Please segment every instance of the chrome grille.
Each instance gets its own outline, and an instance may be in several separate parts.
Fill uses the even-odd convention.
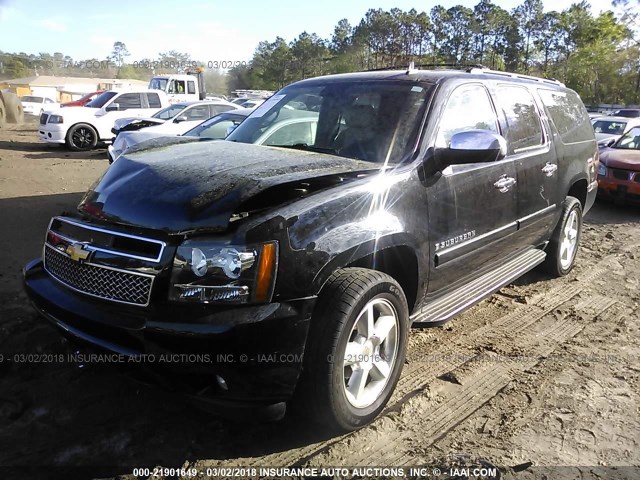
[[[62,283],[80,292],[108,300],[142,306],[148,305],[154,277],[149,275],[141,275],[88,263],[82,263],[74,261],[65,254],[48,245],[45,245],[44,256],[44,266],[47,272]]]
[[[41,113],[40,118],[40,124],[45,125],[47,122],[49,115],[45,113]]]

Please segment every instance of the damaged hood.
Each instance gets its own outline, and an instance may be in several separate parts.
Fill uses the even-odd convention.
[[[122,154],[87,193],[78,207],[80,212],[100,219],[133,226],[175,232],[199,229],[222,231],[227,230],[232,214],[244,211],[243,206],[260,193],[260,208],[270,208],[287,201],[281,190],[290,184],[292,189],[304,182],[309,191],[357,178],[361,174],[373,173],[382,168],[380,164],[297,150],[221,141],[204,141],[178,145],[159,141],[157,147],[138,152]]]
[[[149,117],[144,118],[136,117],[125,117],[127,118],[116,119],[114,122],[114,126],[111,131],[116,134],[127,131],[134,131],[142,129],[146,127],[155,126],[165,123],[166,120]]]

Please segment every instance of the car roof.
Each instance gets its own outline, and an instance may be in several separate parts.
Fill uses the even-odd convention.
[[[466,70],[441,69],[421,70],[417,69],[370,71],[338,74],[311,78],[294,83],[293,85],[309,85],[348,81],[407,81],[414,82],[439,83],[445,80],[457,78],[479,80],[500,79],[518,83],[544,85],[564,90],[569,90],[560,82],[553,79],[547,79],[481,68],[470,68]]]
[[[185,101],[173,103],[171,106],[188,106],[201,104],[210,105],[208,104],[219,105],[229,105],[230,102],[229,102],[222,100],[195,100],[193,101]]]
[[[634,123],[634,121],[638,123],[640,123],[640,118],[623,117],[617,116],[601,116],[591,119],[594,121],[610,121],[615,122]]]

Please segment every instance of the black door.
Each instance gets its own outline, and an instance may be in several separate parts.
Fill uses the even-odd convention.
[[[498,84],[494,91],[494,99],[500,115],[508,146],[508,157],[514,161],[517,177],[518,205],[517,210],[519,230],[518,241],[520,245],[536,245],[547,238],[555,214],[558,208],[558,171],[557,154],[552,144],[548,129],[548,123],[541,118],[540,111],[532,94],[526,87],[512,84]]]
[[[510,237],[517,231],[517,183],[514,162],[510,157],[494,162],[451,166],[444,169],[441,176],[428,184],[429,230],[431,249],[431,268],[428,292],[429,297],[448,291],[467,281],[511,253]],[[437,131],[435,148],[447,147],[452,135],[456,132],[473,129],[484,129],[499,133],[496,113],[486,89],[482,84],[464,84],[454,89],[448,97]]]

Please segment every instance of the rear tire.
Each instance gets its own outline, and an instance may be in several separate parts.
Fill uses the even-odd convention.
[[[391,397],[401,373],[405,359],[409,324],[409,315],[407,301],[399,284],[387,274],[363,268],[345,268],[335,272],[323,287],[312,319],[304,356],[303,369],[291,406],[295,414],[320,425],[332,432],[352,431],[369,423],[380,413]]]
[[[565,199],[560,219],[553,233],[549,243],[546,249],[547,256],[542,266],[545,271],[554,276],[563,276],[569,273],[575,265],[575,260],[579,246],[581,236],[582,220],[582,207],[580,201],[570,196]]]
[[[97,146],[98,136],[96,130],[90,125],[84,123],[80,123],[71,127],[67,133],[66,139],[66,143],[69,148],[74,151],[86,151],[91,150]]]

